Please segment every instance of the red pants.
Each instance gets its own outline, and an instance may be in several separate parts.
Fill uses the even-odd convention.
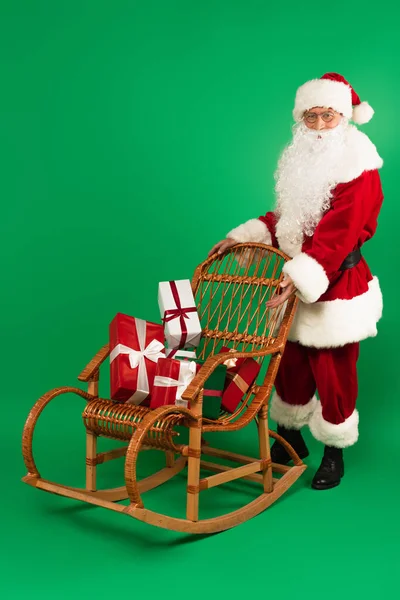
[[[315,437],[326,444],[341,447],[352,445],[358,439],[358,414],[355,408],[358,393],[357,362],[359,355],[359,342],[340,347],[319,349],[303,346],[297,343],[287,342],[275,383],[276,392],[271,401],[271,416],[278,424],[291,428],[299,429],[307,423]],[[318,404],[315,395],[317,389],[320,400]]]

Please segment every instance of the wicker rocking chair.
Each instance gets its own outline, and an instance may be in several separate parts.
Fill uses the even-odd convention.
[[[293,297],[279,309],[268,310],[264,303],[275,294],[282,279],[282,267],[288,257],[281,252],[263,244],[250,243],[237,245],[221,255],[213,255],[197,267],[192,283],[203,331],[198,357],[207,360],[184,393],[183,398],[189,401],[190,409],[174,406],[165,406],[155,409],[118,403],[98,397],[99,368],[109,355],[109,346],[105,344],[78,377],[81,382],[88,382],[88,393],[76,387],[61,387],[44,394],[31,409],[23,431],[23,456],[28,473],[22,480],[29,485],[56,494],[83,501],[119,512],[156,526],[187,533],[212,533],[233,527],[257,515],[278,499],[303,473],[306,466],[287,442],[268,428],[268,402],[297,304],[297,298]],[[86,489],[68,487],[42,478],[33,457],[32,442],[36,423],[44,408],[57,396],[72,392],[86,400],[83,416],[87,439],[86,470]],[[260,372],[263,381],[254,383],[233,415],[222,412],[217,420],[202,419],[203,385],[212,371],[228,357],[218,351],[223,345],[231,348],[230,358],[253,357],[260,363],[265,362]],[[205,490],[238,479],[248,480],[260,486],[259,496],[243,507],[218,517],[199,519],[199,497]],[[176,518],[145,509],[143,494],[172,478],[187,466],[186,519]],[[259,456],[254,458],[210,447],[204,440],[203,433],[236,431],[250,424],[255,420],[258,428]],[[96,490],[96,469],[101,463],[125,456],[125,485],[115,489]],[[166,467],[139,482],[135,473],[139,451],[155,447],[166,454]],[[293,460],[293,467],[270,463],[270,436],[283,444]],[[100,453],[96,452],[98,436],[127,442],[123,447]],[[189,444],[178,444],[177,425],[189,428]],[[204,456],[215,457],[241,465],[234,467],[203,460]],[[201,470],[215,473],[206,477],[200,477]],[[129,499],[128,505],[118,502]]]

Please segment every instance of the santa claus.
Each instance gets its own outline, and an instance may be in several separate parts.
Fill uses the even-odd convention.
[[[320,78],[308,81],[297,90],[293,115],[296,122],[292,141],[285,149],[279,161],[276,176],[276,206],[274,211],[248,221],[234,229],[209,252],[221,252],[239,242],[259,242],[279,248],[291,258],[284,266],[285,279],[282,284],[282,293],[267,304],[272,308],[279,306],[293,294],[298,294],[299,304],[275,382],[275,390],[271,402],[271,417],[278,423],[278,433],[292,445],[302,459],[309,454],[300,430],[307,424],[314,437],[325,445],[322,462],[313,479],[312,487],[321,490],[337,486],[344,474],[343,448],[353,445],[358,440],[357,381],[357,364],[360,340],[377,335],[377,325],[382,313],[382,295],[377,277],[373,276],[361,252],[362,245],[374,235],[383,199],[379,170],[383,163],[375,146],[367,136],[350,123],[363,124],[370,120],[374,112],[367,102],[363,103],[344,77],[335,73],[327,73]],[[275,442],[271,449],[272,461],[286,465],[290,459],[283,446]]]

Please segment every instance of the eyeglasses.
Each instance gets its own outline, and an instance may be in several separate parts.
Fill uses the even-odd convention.
[[[335,117],[336,115],[337,114],[331,111],[326,111],[326,112],[319,114],[311,112],[306,112],[303,117],[306,122],[310,124],[313,124],[317,122],[318,117],[321,117],[324,122],[327,123],[331,122]]]

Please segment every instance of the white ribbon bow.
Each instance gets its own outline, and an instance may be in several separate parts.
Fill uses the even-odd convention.
[[[128,355],[130,365],[132,369],[138,368],[137,389],[127,402],[130,403],[139,404],[148,396],[150,391],[145,362],[145,358],[156,363],[159,358],[165,357],[164,345],[154,338],[145,348],[146,336],[146,321],[135,318],[136,329],[140,350],[136,350],[122,344],[118,344],[113,350],[110,355],[110,364],[119,354],[124,354]]]
[[[227,366],[228,369],[235,368],[237,365],[237,358],[230,358],[226,360],[223,364]],[[229,349],[228,352],[229,353],[235,352],[235,349],[231,348],[233,349]]]
[[[182,399],[182,395],[185,390],[193,379],[196,373],[196,363],[192,361],[188,362],[182,362],[180,365],[178,380],[169,377],[156,375],[154,382],[154,386],[163,387],[177,387],[176,401],[182,401],[179,403],[183,403]]]
[[[235,368],[237,365],[237,358],[231,358],[227,360],[222,363],[227,366],[228,369]]]

